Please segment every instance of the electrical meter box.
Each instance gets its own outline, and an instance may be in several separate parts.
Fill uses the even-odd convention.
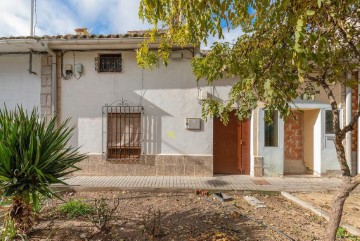
[[[191,130],[201,130],[201,119],[199,118],[186,118],[186,129]]]
[[[81,74],[83,71],[83,65],[81,64],[76,64],[75,67],[76,74],[77,73]]]

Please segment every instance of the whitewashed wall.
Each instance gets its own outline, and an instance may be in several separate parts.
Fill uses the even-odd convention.
[[[187,154],[212,155],[213,143],[213,128],[211,120],[202,123],[203,127],[201,131],[190,131],[185,129],[185,118],[201,118],[201,107],[197,100],[198,94],[197,84],[193,75],[189,59],[191,54],[185,51],[185,59],[170,60],[169,66],[158,69],[142,71],[137,65],[134,52],[121,52],[123,69],[121,73],[96,73],[94,61],[99,52],[75,52],[75,58],[72,52],[65,53],[64,64],[82,63],[84,67],[83,76],[79,79],[62,80],[62,86],[61,90],[62,98],[61,107],[62,119],[72,117],[71,124],[77,125],[70,144],[74,146],[81,146],[82,153],[101,154],[102,150],[102,106],[124,98],[131,104],[144,106],[145,137],[143,150],[145,154]],[[202,89],[213,93],[213,89],[204,84],[199,84]],[[219,91],[225,94],[228,87],[219,87]]]
[[[257,134],[258,146],[258,156],[263,156],[264,174],[266,176],[283,176],[284,172],[284,121],[278,116],[278,146],[274,147],[269,147],[265,146],[264,136],[265,124],[264,117],[265,113],[263,109],[259,108],[258,113],[258,130]]]
[[[40,102],[41,72],[40,55],[33,55],[33,70],[37,75],[28,73],[29,67],[29,55],[27,54],[25,55],[0,55],[0,108],[3,108],[4,102],[8,108],[12,109],[18,105],[22,105],[26,110],[31,111],[35,105],[35,107],[40,107]]]
[[[329,171],[333,171],[340,170],[340,166],[337,159],[337,155],[336,151],[335,146],[334,144],[328,146],[326,145],[325,134],[325,113],[326,109],[321,109],[320,114],[322,121],[322,126],[321,131],[322,131],[321,135],[322,137],[321,141],[322,145],[321,154],[321,173],[325,173]],[[342,116],[342,111],[340,111],[340,116]],[[340,126],[342,126],[342,123],[340,123]],[[328,110],[330,109],[329,107]],[[341,117],[340,120],[341,122]]]

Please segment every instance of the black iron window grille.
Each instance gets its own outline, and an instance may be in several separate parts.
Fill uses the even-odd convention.
[[[121,72],[122,70],[122,61],[121,54],[100,54],[98,58],[97,56],[95,59],[95,70],[98,72]]]
[[[265,129],[264,127],[265,133],[264,137],[265,139],[265,146],[268,147],[277,147],[278,145],[278,113],[277,111],[273,111],[272,116],[271,114],[272,123],[269,123],[265,121]]]
[[[143,106],[103,106],[103,117],[107,120],[105,121],[106,127],[103,127],[103,131],[106,130],[106,143],[105,155],[107,160],[121,160],[125,159],[134,160],[138,160],[141,155],[142,133],[142,116]]]

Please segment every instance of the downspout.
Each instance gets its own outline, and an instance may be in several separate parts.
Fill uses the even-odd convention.
[[[345,122],[347,126],[350,122],[352,117],[352,90],[350,87],[346,87],[346,91],[345,110],[346,115]],[[350,131],[346,133],[346,137],[345,141],[346,145],[346,159],[348,164],[351,170],[352,156],[352,132]],[[347,79],[350,80],[351,78],[351,73],[348,73],[347,75]]]
[[[30,32],[30,36],[33,36],[33,25],[34,9],[34,0],[31,0],[31,21]],[[33,72],[32,67],[33,57],[32,59],[33,55],[32,51],[30,48],[29,61],[29,70],[28,70],[30,74],[35,74],[37,73]]]
[[[52,110],[53,116],[55,116],[56,117],[58,113],[57,112],[57,95],[58,93],[56,79],[56,53],[49,48],[47,43],[46,45],[46,51],[51,55],[52,59],[52,72],[51,77],[52,95]]]

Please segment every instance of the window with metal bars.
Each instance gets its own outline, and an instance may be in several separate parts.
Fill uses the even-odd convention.
[[[277,111],[273,111],[271,115],[272,123],[269,123],[265,121],[265,129],[264,127],[265,135],[264,133],[265,145],[267,147],[277,147],[278,145],[278,113]]]
[[[122,61],[121,54],[100,54],[99,57],[95,58],[95,70],[98,72],[121,72],[122,70]]]
[[[105,106],[105,114],[107,118],[107,134],[106,153],[106,157],[108,160],[135,159],[139,159],[141,154],[141,143],[142,139],[141,124],[141,118],[142,106]]]

